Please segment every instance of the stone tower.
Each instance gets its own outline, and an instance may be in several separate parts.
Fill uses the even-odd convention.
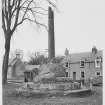
[[[53,59],[55,56],[55,45],[54,32],[54,13],[51,7],[49,7],[48,10],[48,57],[50,62],[52,58]]]

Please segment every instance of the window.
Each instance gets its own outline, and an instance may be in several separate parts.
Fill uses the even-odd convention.
[[[100,76],[100,72],[97,72],[96,75],[99,76]]]
[[[100,68],[101,66],[101,58],[96,57],[98,58],[95,59],[95,66],[96,68]]]
[[[76,80],[76,72],[73,72],[73,80]]]
[[[65,64],[65,67],[69,67],[69,63],[67,61]]]
[[[85,77],[84,72],[81,72],[81,78],[84,78]]]
[[[71,63],[67,62],[65,63],[65,67],[69,68],[68,67],[70,68],[70,64]]]
[[[84,61],[80,61],[80,66],[82,69],[85,65],[85,62]]]

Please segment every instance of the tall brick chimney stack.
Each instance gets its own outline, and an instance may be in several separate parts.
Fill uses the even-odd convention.
[[[49,7],[48,10],[48,57],[50,62],[52,58],[53,59],[55,56],[55,45],[54,32],[54,13],[51,7]]]

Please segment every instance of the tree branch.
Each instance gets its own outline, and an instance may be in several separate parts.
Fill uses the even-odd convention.
[[[19,0],[18,3],[17,10],[16,8],[17,11],[15,21],[12,31],[13,32],[14,32],[17,26],[17,24],[19,17],[20,5],[21,0]]]
[[[42,7],[38,6],[37,1],[35,0],[3,0],[5,1],[4,6],[5,4],[4,8],[5,6],[4,11],[5,9],[4,16],[4,23],[3,28],[4,26],[6,31],[7,30],[6,27],[6,25],[8,29],[12,31],[12,33],[14,32],[16,28],[26,20],[28,20],[37,24],[37,26],[41,26],[45,27],[45,28],[48,32],[47,26],[45,24],[38,22],[36,18],[37,14],[39,15],[37,16],[42,15],[48,15],[48,13],[43,13],[44,11],[47,12],[49,11],[47,10]],[[56,8],[56,5],[50,0],[44,0],[46,1],[55,8]],[[25,13],[23,13],[21,15],[21,11]],[[32,17],[29,16],[33,15],[32,16]],[[13,18],[13,22],[12,20]],[[12,27],[11,25],[12,23]]]
[[[6,27],[4,17],[4,12],[2,8],[2,27],[4,31],[5,34],[6,32]]]
[[[52,2],[50,1],[52,0],[46,0],[47,2],[55,8],[57,8],[55,4]]]
[[[47,15],[49,14],[45,14],[41,12],[34,10],[33,9],[33,8],[22,7],[23,9],[27,9],[29,11],[34,11],[32,12],[37,13],[43,15]]]

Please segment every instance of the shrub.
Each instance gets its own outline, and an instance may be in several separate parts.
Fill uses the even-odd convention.
[[[71,78],[65,77],[59,77],[55,79],[57,80],[55,81],[60,82],[71,82],[72,84],[73,80]]]
[[[96,86],[102,85],[103,80],[102,76],[97,76],[99,77],[94,77],[92,81],[93,86],[94,85],[98,85]]]

